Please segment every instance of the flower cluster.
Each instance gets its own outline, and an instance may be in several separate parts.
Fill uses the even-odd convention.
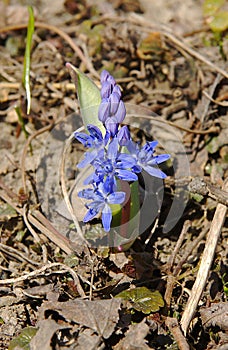
[[[154,151],[158,141],[148,142],[142,147],[131,139],[130,133],[127,126],[120,126],[124,119],[126,114],[125,106],[121,98],[121,92],[113,77],[105,70],[101,72],[101,101],[98,113],[98,117],[105,127],[105,136],[97,126],[89,124],[87,127],[88,133],[75,132],[74,136],[79,141],[88,149],[83,159],[78,165],[79,169],[91,164],[94,170],[89,177],[85,180],[85,184],[90,185],[90,187],[79,192],[79,197],[92,201],[86,204],[88,211],[84,218],[83,222],[88,222],[101,212],[102,223],[105,231],[110,231],[112,216],[112,204],[123,204],[126,196],[125,192],[117,191],[117,179],[129,182],[138,180],[137,174],[143,170],[151,175],[162,179],[167,176],[156,166],[170,158],[168,154],[154,156]]]

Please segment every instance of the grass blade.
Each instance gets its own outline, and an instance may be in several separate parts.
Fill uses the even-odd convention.
[[[28,23],[27,32],[26,46],[24,60],[23,82],[23,86],[24,86],[26,92],[27,106],[27,114],[29,114],[30,113],[31,101],[30,79],[30,55],[31,51],[32,39],[34,31],[34,16],[32,7],[28,7],[29,13],[29,19]]]

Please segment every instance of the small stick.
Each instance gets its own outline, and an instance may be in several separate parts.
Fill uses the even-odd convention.
[[[190,348],[179,326],[178,322],[176,318],[167,317],[165,322],[167,327],[168,327],[174,338],[180,350],[189,350]]]
[[[203,292],[209,273],[213,260],[217,244],[226,215],[227,207],[220,203],[217,206],[211,225],[207,238],[204,251],[202,257],[201,262],[196,279],[191,292],[191,295],[187,303],[181,319],[181,326],[185,335],[190,323],[195,312],[199,301]],[[223,190],[228,190],[228,179],[226,179],[223,186]]]
[[[38,266],[40,265],[40,263],[35,261],[31,259],[27,256],[21,252],[19,250],[7,245],[0,243],[0,251],[1,251],[9,255],[14,257],[16,259],[22,262],[26,261],[28,263],[31,265]],[[35,266],[34,269],[36,268]]]
[[[212,102],[219,105],[224,107],[228,107],[228,101],[221,102],[212,98],[206,91],[202,91],[203,94]]]
[[[44,273],[44,271],[50,268],[56,267],[60,267],[64,268],[64,271],[58,271],[58,273],[62,273],[69,272],[72,276],[74,280],[74,282],[77,287],[78,292],[82,298],[86,297],[85,293],[81,286],[77,273],[71,268],[61,263],[51,263],[41,267],[41,268],[31,272],[23,275],[16,278],[12,278],[3,280],[0,280],[0,285],[14,284],[20,282],[36,277]]]

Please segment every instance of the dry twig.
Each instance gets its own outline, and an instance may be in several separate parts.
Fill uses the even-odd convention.
[[[31,259],[27,256],[18,250],[19,249],[14,249],[13,247],[6,245],[2,243],[0,243],[0,251],[1,251],[9,255],[22,262],[25,262],[31,265],[38,266],[41,264]],[[35,267],[34,268],[35,270]]]
[[[83,289],[82,289],[78,276],[74,270],[66,265],[65,265],[61,263],[51,263],[41,267],[41,268],[31,272],[23,275],[16,278],[12,278],[8,279],[0,280],[0,285],[14,284],[20,282],[36,277],[43,274],[47,269],[50,269],[54,267],[59,267],[64,269],[62,270],[55,271],[52,273],[64,273],[69,272],[73,278],[74,282],[77,287],[78,292],[82,298],[85,298],[86,296]]]
[[[177,320],[176,318],[167,317],[165,322],[171,333],[172,333],[175,340],[180,350],[189,350],[190,348],[183,334],[182,333]]]

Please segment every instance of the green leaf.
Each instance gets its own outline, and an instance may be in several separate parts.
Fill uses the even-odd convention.
[[[101,100],[100,91],[93,81],[91,80],[77,68],[68,63],[66,65],[70,72],[73,81],[75,85],[80,106],[81,113],[83,121],[85,128],[88,124],[92,124],[99,127],[103,134],[105,133],[105,129],[102,122],[98,118],[98,110]]]
[[[194,193],[195,194],[191,193],[191,198],[197,202],[201,203],[200,202],[204,199],[204,196],[200,194]]]
[[[115,296],[117,298],[121,298],[125,300],[127,300],[131,302],[132,306],[135,310],[143,312],[144,314],[148,314],[152,312],[157,312],[160,308],[164,306],[164,301],[160,293],[157,291],[151,292],[148,288],[144,287],[136,287],[136,288],[124,291]]]
[[[216,14],[215,15],[213,19],[209,24],[212,31],[217,32],[223,32],[228,29],[228,11],[221,11]]]
[[[14,350],[15,348],[19,348],[25,350],[30,350],[30,345],[29,345],[31,340],[35,335],[38,329],[34,327],[27,327],[23,329],[19,335],[11,340],[8,350]]]
[[[226,0],[205,0],[203,6],[203,12],[204,16],[211,16],[215,15],[216,12],[221,8],[225,1]]]
[[[216,136],[212,138],[208,143],[206,147],[206,148],[208,152],[208,153],[212,154],[216,153],[219,149],[220,147],[219,140],[217,136]]]
[[[24,60],[23,82],[23,84],[26,92],[27,104],[27,114],[29,114],[30,113],[31,101],[30,79],[30,55],[31,51],[32,39],[34,31],[34,16],[32,7],[28,7],[29,13],[29,19],[28,23],[27,32],[26,46]]]

